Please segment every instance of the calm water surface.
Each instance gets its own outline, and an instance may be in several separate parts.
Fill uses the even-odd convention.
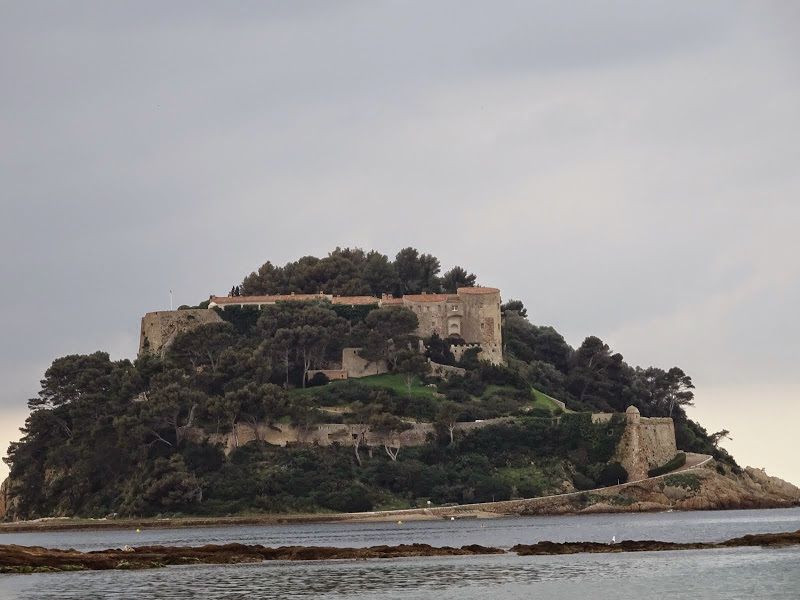
[[[174,567],[150,571],[121,571],[0,576],[0,599],[99,598],[129,599],[192,598],[270,598],[403,599],[435,597],[439,600],[483,598],[612,598],[616,600],[667,597],[671,599],[800,598],[800,549],[737,548],[720,550],[532,557],[504,556],[424,558],[368,561],[274,562],[246,565]],[[346,524],[328,524],[163,530],[41,533],[0,535],[0,542],[87,550],[125,545],[222,543],[233,541],[271,545],[310,545],[359,546],[421,542],[436,545],[460,545],[474,543],[503,547],[539,541],[608,541],[612,539],[653,539],[669,541],[716,541],[747,534],[800,530],[800,509],[773,510],[516,518],[482,521]]]

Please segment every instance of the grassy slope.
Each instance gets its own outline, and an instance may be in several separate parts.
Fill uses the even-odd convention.
[[[399,375],[387,373],[388,374],[375,375],[351,380],[367,387],[379,389],[391,389],[399,395],[405,396],[409,393],[404,378]],[[425,386],[416,378],[411,387],[411,395],[425,397],[433,398],[437,390]],[[316,395],[323,387],[313,387],[304,389],[300,388],[291,390],[290,393],[294,395],[307,395],[311,396]],[[347,380],[345,381],[333,381],[326,385],[334,387],[345,384]]]
[[[377,375],[361,378],[356,381],[366,386],[377,388],[386,388],[391,389],[400,395],[406,395],[408,391],[404,378],[399,375],[386,373],[388,374]],[[411,395],[416,396],[433,397],[436,392],[435,388],[426,387],[416,377],[411,386]]]
[[[534,400],[534,408],[542,408],[553,412],[561,407],[556,403],[552,397],[532,387],[531,389]]]
[[[408,392],[404,378],[398,374],[386,373],[387,374],[376,375],[360,378],[353,380],[366,387],[378,389],[390,389],[401,396],[406,396]],[[552,397],[532,387],[531,392],[531,408],[536,408],[554,412],[560,408]],[[411,395],[415,397],[435,398],[437,393],[436,389],[423,384],[416,378],[411,387]],[[486,398],[505,389],[513,393],[513,389],[508,386],[489,385],[478,400]],[[290,394],[315,396],[323,387],[302,388],[291,390]],[[345,384],[345,381],[333,381],[327,386],[337,386]]]

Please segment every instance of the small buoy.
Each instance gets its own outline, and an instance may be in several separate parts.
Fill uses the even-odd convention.
[[[452,521],[456,520],[455,519],[455,517],[451,516],[450,519]]]
[[[136,533],[141,533],[141,531],[138,527],[136,530]]]
[[[403,523],[403,521],[402,520],[398,520],[397,523],[398,525],[402,525]]]

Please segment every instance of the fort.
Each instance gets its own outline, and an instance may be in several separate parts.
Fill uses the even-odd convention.
[[[385,294],[381,296],[336,296],[322,293],[314,294],[296,294],[253,296],[210,296],[208,309],[197,309],[151,312],[146,314],[142,320],[139,352],[161,353],[167,348],[178,333],[221,320],[215,309],[224,310],[229,307],[259,307],[286,302],[328,302],[334,305],[389,307],[405,307],[414,312],[418,319],[417,335],[421,338],[427,338],[435,334],[441,337],[457,336],[467,344],[454,347],[458,359],[468,347],[478,347],[480,358],[494,364],[502,363],[501,306],[500,289],[488,287],[462,287],[454,294],[417,294],[394,297]],[[367,367],[363,365],[358,366],[353,356],[343,356],[342,370],[349,370],[344,366],[350,358],[353,374]],[[331,373],[328,377],[341,378],[341,373]]]
[[[140,352],[163,352],[180,332],[187,331],[206,324],[222,322],[221,312],[232,307],[260,307],[287,302],[326,302],[334,305],[388,307],[404,307],[414,312],[418,320],[417,337],[426,338],[435,334],[441,337],[456,336],[464,342],[451,348],[458,360],[468,348],[478,348],[480,358],[495,364],[502,363],[501,304],[500,290],[488,287],[462,287],[454,294],[416,294],[399,297],[384,296],[339,296],[321,293],[250,296],[210,296],[207,309],[189,309],[147,313],[142,320]],[[677,453],[673,420],[669,418],[643,418],[635,407],[629,407],[625,414],[626,427],[614,458],[626,468],[632,481],[646,478],[648,470],[669,462]],[[341,424],[324,424],[302,431],[289,426],[259,425],[254,428],[241,427],[215,441],[222,443],[229,450],[252,439],[260,439],[277,445],[296,444],[329,445],[333,443],[352,445],[358,426]],[[343,348],[341,364],[328,364],[327,368],[308,371],[309,378],[320,372],[330,381],[363,377],[385,373],[388,368],[385,361],[368,361],[361,357],[358,348]],[[414,423],[410,429],[398,435],[393,441],[398,447],[423,445],[434,431],[431,423]],[[495,420],[483,422],[458,423],[457,429],[468,431],[486,426]],[[381,445],[381,435],[364,433],[365,446]],[[432,364],[433,370],[441,368],[439,375],[445,377],[458,368]],[[597,413],[592,416],[593,422],[604,422],[613,418],[611,413]]]
[[[500,289],[488,287],[460,287],[455,294],[421,294],[407,295],[397,298],[385,294],[381,297],[371,296],[337,296],[325,294],[298,294],[263,296],[211,296],[208,308],[225,308],[231,306],[261,306],[290,301],[324,301],[340,305],[374,305],[378,307],[401,306],[412,310],[417,316],[419,323],[417,334],[422,339],[436,334],[440,337],[458,336],[468,344],[479,345],[481,349],[480,358],[496,364],[502,362],[501,313]]]

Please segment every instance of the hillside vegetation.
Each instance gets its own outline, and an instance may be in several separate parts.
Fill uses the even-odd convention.
[[[712,454],[735,469],[735,462],[714,444],[719,439],[685,417],[684,407],[693,401],[692,381],[680,368],[632,367],[597,337],[590,336],[575,350],[552,327],[532,325],[521,301],[508,301],[502,308],[506,367],[482,363],[471,350],[457,363],[450,349],[460,339],[426,339],[426,356],[417,353],[416,316],[406,308],[350,307],[320,303],[288,302],[256,308],[230,308],[220,313],[224,320],[180,335],[162,356],[146,354],[134,361],[111,361],[105,352],[60,357],[48,368],[19,441],[9,447],[11,517],[135,515],[313,511],[349,511],[495,500],[590,488],[625,478],[618,465],[610,462],[623,427],[620,419],[593,425],[590,412],[621,412],[632,403],[646,416],[673,416],[681,449]],[[439,260],[407,247],[392,260],[376,251],[337,249],[324,259],[306,257],[280,268],[267,263],[231,289],[231,294],[306,292],[349,294],[450,290],[475,283],[475,276],[458,266],[439,277]],[[302,430],[326,422],[359,423],[388,438],[418,422],[434,422],[436,432],[425,445],[390,452],[377,448],[354,452],[350,447],[275,447],[258,440],[237,446],[227,456],[220,446],[197,440],[255,425],[287,423]],[[340,358],[342,347],[361,347],[363,358],[387,361],[389,374],[326,384],[323,378],[307,378],[309,369],[324,368]],[[427,359],[464,368],[464,373],[441,381],[427,373]],[[452,423],[497,418],[506,418],[470,433],[454,433]],[[209,434],[204,438],[188,434],[199,429]],[[554,398],[567,404],[564,415]]]

